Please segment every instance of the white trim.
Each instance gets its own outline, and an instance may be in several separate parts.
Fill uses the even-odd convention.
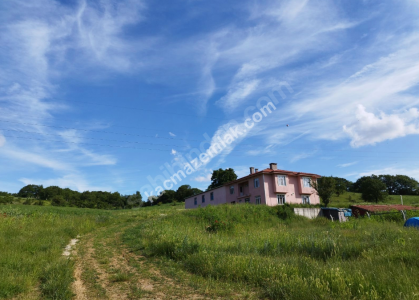
[[[311,178],[309,177],[305,177],[307,176],[303,177],[302,176],[303,183],[303,187],[308,188],[310,188],[311,187],[310,182],[311,182]],[[308,186],[305,185],[305,179],[308,179]]]
[[[277,182],[278,186],[283,186],[287,186],[286,182],[287,176],[285,175],[277,175]],[[282,177],[284,178],[284,184],[282,184],[284,185],[280,184],[280,182],[279,178]]]

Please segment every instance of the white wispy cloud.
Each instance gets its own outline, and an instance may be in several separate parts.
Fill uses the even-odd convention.
[[[39,178],[35,179],[29,178],[21,178],[20,181],[26,185],[31,184],[35,184],[44,185],[45,187],[50,186],[59,186],[63,188],[69,188],[80,192],[87,191],[110,191],[113,189],[108,186],[100,186],[90,185],[88,181],[84,179],[82,175],[78,174],[69,174],[62,177],[56,178],[44,179],[46,178]]]
[[[297,162],[297,161],[311,157],[313,157],[316,153],[317,151],[315,150],[311,152],[305,152],[291,155],[290,160],[291,163]]]
[[[268,118],[258,125],[266,130],[260,130],[261,135],[264,135],[269,143],[286,139],[304,132],[313,139],[339,140],[350,137],[352,146],[356,147],[417,133],[418,127],[418,117],[416,108],[419,104],[419,98],[409,91],[416,87],[419,80],[419,66],[417,62],[417,54],[419,50],[419,35],[413,33],[409,36],[400,38],[397,43],[402,49],[397,50],[383,57],[370,58],[373,62],[365,65],[345,78],[334,78],[326,77],[310,85],[310,89],[301,91],[298,96],[301,100],[283,104],[282,108],[273,113],[279,117]],[[287,130],[278,131],[277,127],[283,124],[292,124]]]
[[[204,176],[198,176],[192,179],[193,180],[199,182],[209,182],[211,181],[212,173],[208,174]]]
[[[235,109],[250,95],[255,91],[261,81],[255,79],[253,80],[242,81],[236,84],[228,91],[227,95],[224,96],[216,103],[223,107],[226,111]]]
[[[353,162],[340,164],[339,164],[336,166],[343,168],[348,167],[354,165],[358,163],[358,161]]]
[[[4,146],[6,142],[6,138],[5,137],[1,135],[1,132],[0,134],[0,148]]]
[[[174,134],[175,133],[169,132],[169,135],[173,137],[177,136]]]
[[[383,141],[405,136],[411,134],[419,134],[419,113],[417,108],[412,108],[403,113],[387,115],[381,112],[379,117],[371,113],[367,112],[364,106],[358,104],[356,115],[357,121],[350,125],[344,125],[343,129],[351,138],[351,145],[354,147],[358,147],[366,145],[373,145]]]
[[[135,46],[123,37],[123,31],[127,25],[131,25],[143,20],[141,13],[145,8],[141,1],[126,1],[116,4],[109,1],[102,1],[96,4],[84,1],[75,7],[63,5],[55,1],[45,0],[30,3],[18,0],[4,5],[0,18],[6,22],[1,24],[0,51],[2,67],[0,71],[0,116],[2,120],[28,120],[36,116],[36,122],[6,124],[9,129],[35,131],[46,136],[38,136],[42,141],[18,139],[8,139],[7,144],[4,137],[0,136],[2,150],[0,154],[18,162],[24,162],[63,172],[74,172],[76,167],[98,165],[113,165],[117,162],[113,156],[96,152],[83,145],[83,136],[79,133],[58,130],[43,125],[53,123],[55,113],[65,111],[70,108],[61,102],[51,100],[60,94],[58,81],[62,77],[100,67],[119,72],[129,72],[138,67],[139,63],[134,58],[136,53],[145,47]],[[64,143],[54,143],[50,137],[55,134],[61,137],[55,139]],[[78,55],[68,55],[72,51],[77,51]]]

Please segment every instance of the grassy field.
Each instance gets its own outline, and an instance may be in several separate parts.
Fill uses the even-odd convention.
[[[415,229],[404,229],[402,220],[389,222],[381,219],[356,219],[346,223],[333,223],[325,219],[308,220],[301,217],[285,218],[291,214],[284,211],[262,206],[242,205],[210,207],[168,216],[158,220],[150,220],[126,231],[124,241],[133,249],[151,258],[158,258],[161,262],[161,267],[174,277],[180,278],[186,273],[201,278],[201,286],[207,286],[207,293],[214,297],[220,296],[227,297],[229,291],[232,299],[235,291],[240,298],[295,299],[417,299],[419,295],[419,261],[418,257],[419,231]]]
[[[192,298],[211,299],[215,298],[230,299],[417,299],[419,295],[419,230],[404,228],[399,214],[391,221],[388,216],[354,220],[341,224],[323,219],[311,220],[294,216],[289,209],[247,205],[221,206],[185,211],[182,204],[156,206],[132,210],[116,211],[13,204],[0,206],[0,299],[73,299],[75,295],[91,299],[185,299]],[[331,206],[346,206],[362,202],[357,194],[348,193],[332,201]],[[63,257],[62,252],[71,239],[80,235],[80,241],[70,259]],[[417,204],[417,197],[404,197],[405,204]],[[397,197],[386,201],[397,203]]]
[[[331,202],[329,206],[334,207],[349,207],[350,205],[365,204],[375,204],[377,203],[372,203],[366,202],[361,198],[361,194],[359,193],[346,192],[338,197],[336,196],[332,196]],[[414,196],[405,195],[403,198],[403,205],[412,205],[419,206],[419,195]],[[389,195],[385,201],[378,204],[401,204],[401,200],[399,195]]]
[[[0,298],[10,298],[20,294],[22,299],[38,298],[53,299],[69,299],[73,296],[69,286],[73,279],[73,262],[62,258],[62,252],[69,240],[115,221],[116,215],[109,211],[92,210],[71,208],[33,206],[21,205],[6,205],[0,207]]]

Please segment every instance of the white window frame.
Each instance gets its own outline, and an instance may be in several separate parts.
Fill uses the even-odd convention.
[[[254,178],[254,186],[255,188],[259,188],[260,184],[259,183],[259,178]]]
[[[284,194],[277,194],[277,197],[278,205],[284,205],[286,202],[286,195]],[[280,203],[280,199],[281,195],[283,198],[283,203]]]
[[[310,204],[310,196],[306,195],[302,195],[302,204]]]
[[[278,183],[279,186],[286,186],[286,175],[277,175]],[[280,178],[283,178],[283,183],[285,184],[281,184]]]
[[[230,186],[230,194],[234,194],[234,186]]]
[[[311,183],[311,178],[309,177],[304,177],[302,178],[303,182],[303,187],[307,187],[310,188],[311,186],[310,181]],[[308,185],[306,185],[306,180],[308,180]]]
[[[260,205],[261,203],[261,197],[259,196],[255,196],[255,204]]]

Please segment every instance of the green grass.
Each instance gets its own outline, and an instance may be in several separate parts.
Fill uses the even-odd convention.
[[[156,267],[169,277],[182,284],[188,283],[195,291],[213,298],[326,299],[417,299],[419,295],[419,230],[403,228],[401,215],[374,216],[369,219],[354,219],[346,223],[333,223],[325,219],[310,220],[293,215],[286,206],[272,208],[264,206],[244,205],[210,207],[185,211],[182,203],[174,206],[170,204],[124,211],[118,211],[26,205],[0,205],[0,299],[19,297],[23,299],[35,298],[50,299],[72,299],[71,284],[73,280],[73,261],[62,257],[63,249],[72,238],[106,227],[96,231],[95,247],[98,260],[105,270],[113,270],[109,275],[112,283],[127,282],[133,298],[149,294],[137,286],[129,272],[110,268],[111,253],[109,247],[99,247],[109,232],[122,233],[123,242],[129,246],[132,251],[146,255],[144,266]],[[340,197],[332,199],[331,206],[347,206],[363,202],[358,194],[346,193]],[[93,285],[98,275],[87,266],[82,278]],[[414,205],[419,202],[417,196],[404,196],[404,204]],[[106,291],[97,284],[95,294],[105,295]],[[109,239],[106,244],[116,250],[120,246]],[[399,197],[389,197],[386,203],[399,203]],[[144,274],[150,271],[143,269]]]
[[[118,270],[116,273],[110,276],[110,281],[113,282],[125,282],[130,280],[131,275],[129,273]]]
[[[0,207],[0,299],[13,297],[19,294],[27,294],[39,289],[41,298],[50,299],[72,299],[70,285],[73,280],[73,263],[62,256],[63,249],[71,239],[89,232],[98,227],[106,225],[116,221],[115,213],[108,211],[68,208],[45,206],[47,207],[20,205],[5,205]]]
[[[300,217],[280,219],[285,214],[278,208],[249,205],[238,205],[234,206],[222,205],[172,214],[164,218],[150,220],[126,231],[123,239],[132,249],[159,260],[170,269],[172,274],[186,272],[209,283],[213,289],[229,283],[246,285],[254,288],[259,297],[266,297],[270,299],[417,299],[419,292],[419,261],[418,256],[419,230],[403,228],[402,220],[390,222],[380,218],[362,219],[354,219],[346,223],[333,223],[325,219],[310,220]],[[220,226],[214,231],[206,229],[216,221],[224,221],[229,226]]]
[[[361,194],[359,193],[346,192],[338,197],[333,196],[329,205],[331,207],[348,207],[352,205],[363,204],[375,204],[377,203],[366,202],[361,198]],[[419,195],[403,195],[403,204],[408,205],[419,206]],[[385,201],[377,204],[401,204],[401,200],[399,195],[389,195]]]

